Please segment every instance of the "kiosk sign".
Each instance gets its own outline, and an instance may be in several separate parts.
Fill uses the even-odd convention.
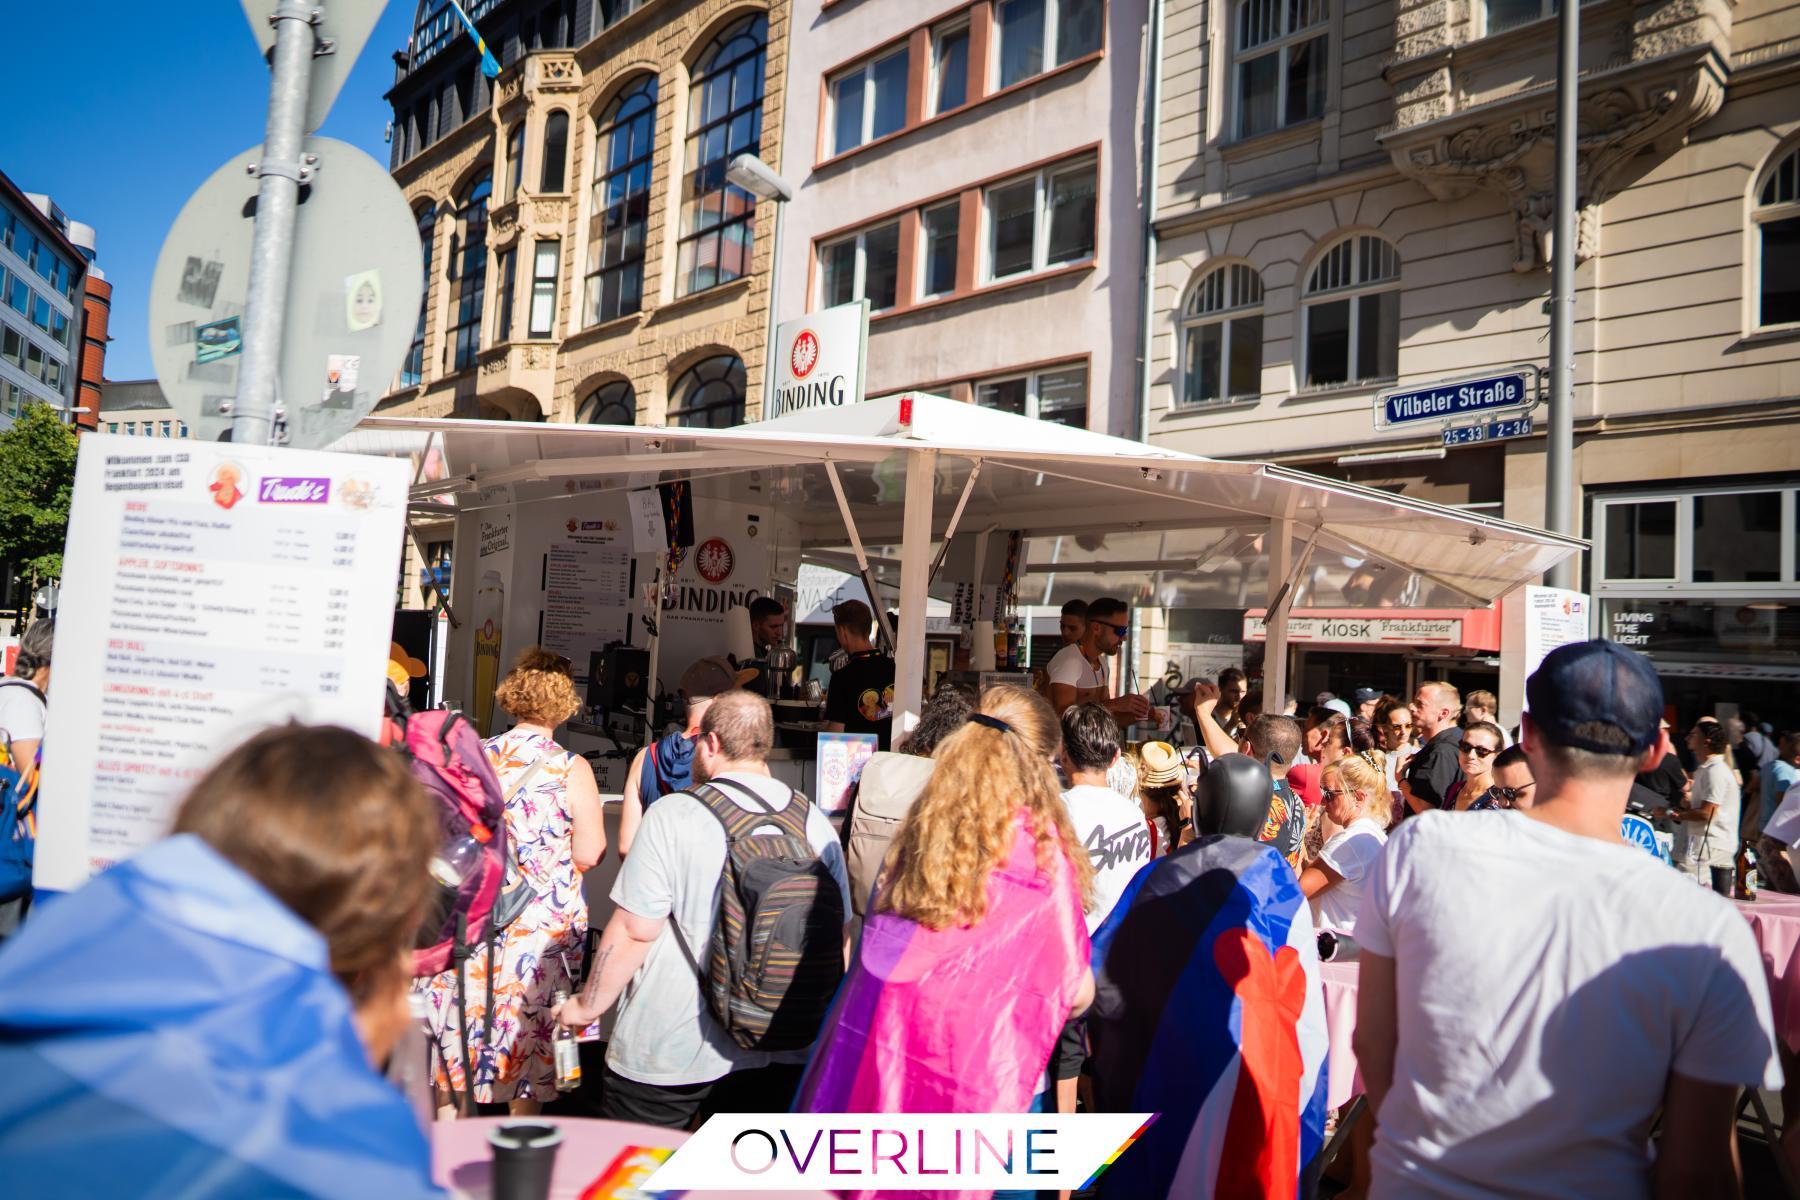
[[[780,325],[777,330],[775,395],[764,406],[764,420],[805,409],[842,407],[862,402],[867,328],[867,301],[860,301],[825,309]]]
[[[1538,370],[1535,366],[1522,365],[1500,372],[1418,386],[1390,389],[1378,394],[1374,406],[1375,424],[1381,428],[1402,427],[1527,409],[1536,402]]]

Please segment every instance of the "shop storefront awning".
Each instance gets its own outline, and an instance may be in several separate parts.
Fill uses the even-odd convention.
[[[1398,606],[1486,605],[1586,547],[1583,541],[1268,464],[1206,459],[922,394],[909,394],[838,409],[806,410],[757,425],[725,429],[583,426],[371,417],[336,448],[394,454],[395,434],[411,434],[416,454],[441,451],[445,475],[414,487],[421,512],[529,504],[586,491],[640,488],[685,477],[698,497],[776,506],[796,520],[806,549],[868,551],[891,547],[900,568],[900,646],[922,645],[927,588],[936,543],[952,532],[1014,531],[1056,546],[1060,560],[1048,570],[1128,584],[1149,580],[1178,603],[1185,584],[1202,593],[1213,575],[1233,571],[1277,610],[1299,599],[1310,563],[1327,562]],[[905,678],[911,656],[903,653],[896,708],[916,713],[918,681]],[[1028,573],[1040,570],[1035,554],[1019,589],[1022,602],[1037,602]],[[1178,551],[1138,551],[1148,538]]]

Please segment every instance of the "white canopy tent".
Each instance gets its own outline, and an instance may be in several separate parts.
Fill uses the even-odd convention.
[[[525,510],[533,501],[689,479],[696,497],[774,506],[797,525],[808,557],[860,571],[872,586],[879,573],[899,576],[895,711],[903,728],[920,709],[927,595],[952,536],[1021,530],[1030,548],[1018,587],[1023,602],[1046,602],[1063,589],[1110,590],[1170,607],[1219,601],[1222,577],[1241,600],[1256,582],[1269,612],[1264,693],[1286,693],[1285,613],[1305,588],[1395,608],[1488,604],[1586,547],[1584,541],[1266,464],[1187,455],[923,394],[908,394],[841,408],[804,410],[757,425],[723,429],[580,426],[373,417],[336,446],[340,450],[421,455],[431,443],[441,449],[445,475],[414,486],[417,511],[440,515],[508,502]]]

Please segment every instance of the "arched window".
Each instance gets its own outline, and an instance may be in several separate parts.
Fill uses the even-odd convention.
[[[1258,397],[1261,393],[1263,289],[1259,273],[1244,264],[1229,264],[1217,267],[1199,279],[1191,289],[1182,312],[1182,363],[1180,404],[1195,405]]]
[[[1329,52],[1329,0],[1238,0],[1234,46],[1236,137],[1246,138],[1322,116],[1325,105]]]
[[[546,116],[542,148],[542,161],[539,193],[552,194],[564,192],[566,182],[566,165],[568,141],[569,117],[566,111],[554,110]]]
[[[589,326],[641,310],[656,111],[656,79],[648,75],[613,99],[596,124],[595,176],[590,193],[584,320]]]
[[[754,229],[755,197],[725,180],[725,171],[732,158],[743,153],[758,154],[760,147],[767,19],[761,14],[741,20],[717,36],[696,61],[690,85],[686,158],[687,170],[682,187],[677,269],[679,294],[692,293],[742,277],[749,272]]]
[[[505,153],[503,203],[509,203],[517,198],[523,174],[525,135],[525,121],[521,120],[512,126],[507,135]]]
[[[576,414],[576,423],[603,425],[634,425],[636,420],[636,398],[631,382],[624,380],[614,380],[598,386],[579,405]]]
[[[458,208],[457,242],[453,247],[448,266],[455,284],[453,322],[446,346],[452,354],[453,369],[460,370],[475,365],[481,347],[487,267],[487,213],[491,190],[491,175],[485,173],[470,186]]]
[[[672,426],[725,428],[744,423],[746,370],[740,358],[732,353],[705,358],[681,374],[671,391],[672,402],[667,421]]]
[[[1400,257],[1391,244],[1376,235],[1350,235],[1332,246],[1315,264],[1305,285],[1305,384],[1312,387],[1393,378],[1397,375],[1400,269]]]
[[[1800,322],[1800,146],[1795,146],[1776,162],[1762,184],[1752,216],[1757,242],[1754,253],[1759,275],[1757,325],[1766,327]]]
[[[402,368],[400,386],[407,387],[419,384],[423,376],[423,358],[427,304],[431,274],[431,264],[437,212],[435,206],[428,206],[418,213],[417,226],[421,245],[424,281],[415,332]]]

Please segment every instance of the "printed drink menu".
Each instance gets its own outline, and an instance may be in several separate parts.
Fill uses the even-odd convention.
[[[290,720],[343,726],[373,737],[381,719],[408,479],[406,462],[367,456],[94,434],[81,438],[64,566],[58,636],[45,737],[35,886],[65,891],[164,835],[187,788],[225,753],[261,728]]]

